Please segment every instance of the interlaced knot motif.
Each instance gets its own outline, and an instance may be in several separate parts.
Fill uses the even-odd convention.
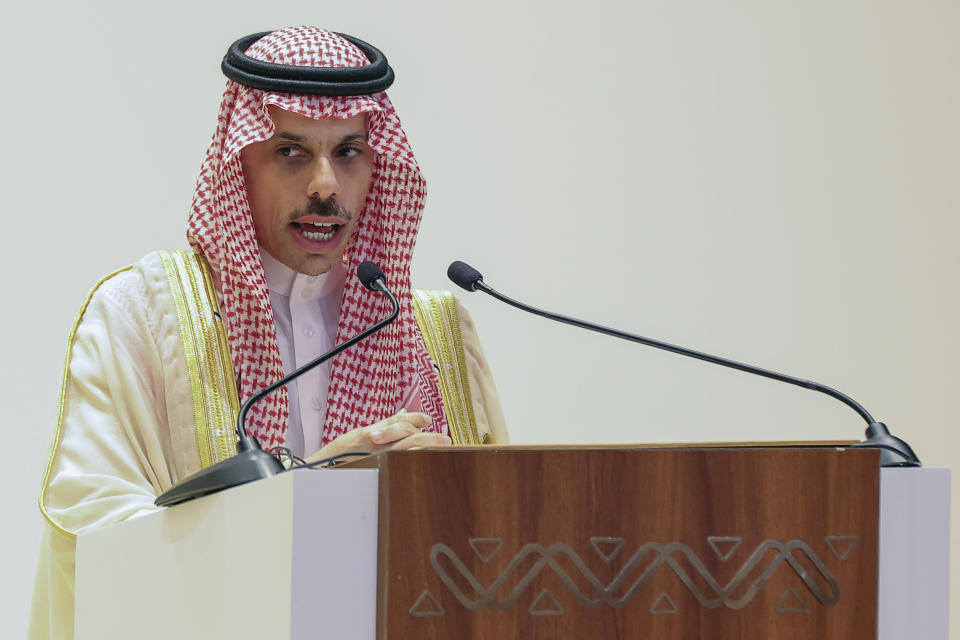
[[[690,547],[680,542],[662,543],[650,542],[642,544],[629,558],[610,582],[603,583],[571,547],[562,543],[546,546],[534,543],[524,545],[492,583],[483,586],[450,547],[442,543],[433,545],[430,550],[430,564],[437,575],[461,605],[473,611],[487,607],[495,611],[505,611],[513,606],[541,571],[551,570],[580,604],[589,610],[607,606],[617,609],[625,608],[662,567],[669,568],[704,608],[712,609],[724,607],[735,610],[745,607],[771,578],[780,567],[787,565],[798,575],[814,597],[825,606],[835,605],[841,596],[837,580],[815,551],[804,541],[795,539],[785,542],[766,540],[759,544],[733,577],[725,584],[720,584]],[[563,559],[567,559],[590,587],[585,593],[564,567]],[[801,553],[817,571],[819,579],[810,573],[794,553]],[[449,572],[449,566],[470,586],[466,592]],[[533,557],[533,565],[520,575],[519,567]],[[680,561],[684,558],[697,576],[691,575]],[[758,569],[762,569],[754,579],[749,578]],[[504,589],[515,581],[512,590]]]

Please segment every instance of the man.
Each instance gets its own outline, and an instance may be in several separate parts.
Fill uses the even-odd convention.
[[[58,427],[39,502],[47,521],[35,588],[30,637],[72,638],[75,535],[155,510],[154,498],[184,478],[235,453],[233,426],[239,402],[389,314],[385,297],[365,290],[355,275],[357,264],[372,259],[382,268],[402,307],[398,320],[360,344],[253,406],[246,429],[267,449],[284,445],[300,456],[321,458],[343,452],[505,441],[506,434],[492,381],[469,317],[449,295],[410,290],[410,262],[425,195],[424,182],[385,89],[394,76],[382,55],[364,42],[311,27],[297,27],[243,39],[233,46],[222,67],[229,77],[215,133],[196,188],[187,236],[194,251],[156,252],[99,282],[84,304],[69,340]]]

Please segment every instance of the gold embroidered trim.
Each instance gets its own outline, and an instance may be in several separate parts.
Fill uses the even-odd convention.
[[[158,252],[166,272],[177,313],[191,388],[195,429],[201,469],[235,455],[236,447],[234,424],[239,411],[239,404],[231,357],[210,270],[203,257],[191,250]]]
[[[90,291],[83,302],[71,328],[68,337],[60,394],[58,403],[57,424],[55,437],[51,447],[38,501],[41,513],[54,528],[67,536],[75,538],[77,534],[64,528],[56,522],[48,512],[45,506],[45,494],[56,455],[58,451],[62,436],[62,424],[64,405],[72,348],[76,333],[83,316],[95,292],[108,280],[119,274],[131,269],[133,265],[129,265],[111,273],[100,279]]]
[[[447,291],[413,290],[413,310],[428,352],[439,368],[438,379],[449,430],[454,445],[474,445],[481,444],[475,420],[458,313],[453,295]]]

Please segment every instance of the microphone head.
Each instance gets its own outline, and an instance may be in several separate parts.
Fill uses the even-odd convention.
[[[360,280],[365,287],[376,292],[376,289],[373,284],[379,279],[385,282],[385,276],[383,272],[377,264],[371,261],[365,261],[357,267],[357,273]]]
[[[459,286],[468,291],[475,291],[478,283],[482,281],[483,277],[481,273],[466,263],[459,261],[455,261],[449,265],[447,273],[449,279]]]

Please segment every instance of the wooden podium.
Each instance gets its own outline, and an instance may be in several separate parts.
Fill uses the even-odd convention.
[[[360,468],[288,473],[84,535],[78,539],[76,628],[78,640],[121,638],[477,638],[838,639],[947,638],[949,541],[949,471],[944,469],[880,469],[878,451],[832,447],[703,447],[671,448],[591,447],[579,448],[491,447],[398,452],[367,459]]]

